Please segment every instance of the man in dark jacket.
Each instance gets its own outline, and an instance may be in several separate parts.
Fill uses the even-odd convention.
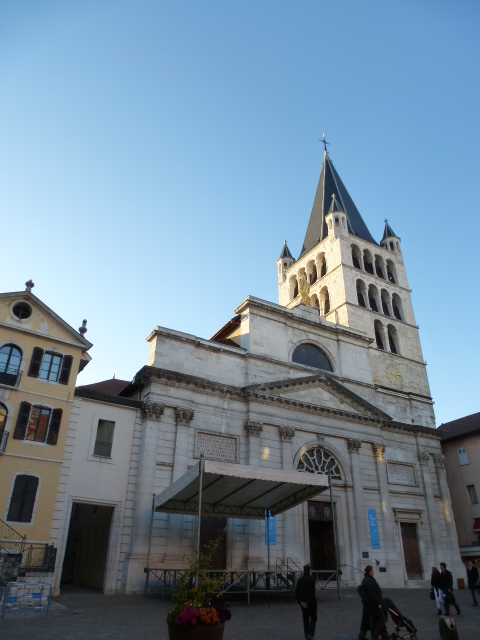
[[[298,580],[295,592],[296,601],[300,604],[303,618],[305,636],[306,640],[313,640],[317,618],[317,603],[315,591],[315,581],[310,572],[310,565],[308,564],[303,567],[304,573]]]
[[[456,610],[458,615],[461,613],[460,609],[455,600],[453,593],[453,577],[451,572],[446,569],[446,563],[440,563],[440,567],[442,579],[442,588],[444,595],[444,602],[445,612],[447,616],[450,615],[449,607],[452,605],[454,606]]]
[[[381,636],[382,640],[389,640],[389,635],[386,626],[386,618],[383,609],[384,605],[382,593],[380,587],[374,577],[374,571],[372,566],[368,565],[365,569],[363,581],[358,590],[359,595],[361,596],[364,607],[360,632],[359,635],[359,640],[364,640],[366,633],[366,609],[368,609],[370,620],[370,627],[372,638]]]
[[[476,591],[476,587],[479,575],[478,570],[474,562],[469,561],[467,569],[467,576],[468,586],[471,592],[473,603],[471,606],[478,606],[478,604],[475,591]]]

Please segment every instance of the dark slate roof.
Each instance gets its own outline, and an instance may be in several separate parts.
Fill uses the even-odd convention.
[[[480,413],[477,413],[440,425],[437,430],[442,436],[442,442],[461,438],[480,433]]]
[[[76,390],[85,390],[115,396],[119,395],[123,389],[124,389],[131,383],[128,381],[127,381],[114,378],[103,381],[87,385],[83,385],[76,387]]]
[[[285,258],[289,258],[294,259],[287,245],[287,241],[285,239],[283,248],[279,259]]]
[[[385,220],[385,226],[384,233],[382,239],[382,241],[386,239],[387,238],[392,237],[399,238],[394,232],[390,225],[389,225],[387,220]]]
[[[335,199],[339,201],[344,211],[348,215],[350,227],[354,234],[363,239],[376,245],[378,244],[373,238],[333,165],[326,151],[308,226],[300,256],[307,252],[328,235],[327,226],[324,219],[330,208],[332,200],[332,194],[335,194]]]

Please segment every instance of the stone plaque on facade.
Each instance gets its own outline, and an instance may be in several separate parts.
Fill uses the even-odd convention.
[[[416,481],[415,476],[414,469],[413,465],[396,463],[391,462],[387,462],[387,469],[388,479],[389,483],[407,485],[416,485]]]
[[[233,462],[237,462],[237,438],[209,433],[201,432],[196,432],[195,457],[198,458],[202,455],[207,459],[216,461]]]

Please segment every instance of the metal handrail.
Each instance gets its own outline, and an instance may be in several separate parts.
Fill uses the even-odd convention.
[[[25,548],[26,536],[22,536],[15,530],[2,520],[0,518],[0,548],[9,553],[23,553]],[[15,547],[19,544],[19,548]]]

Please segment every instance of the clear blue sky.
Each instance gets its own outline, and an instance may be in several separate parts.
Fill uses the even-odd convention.
[[[385,217],[400,235],[434,401],[438,424],[480,410],[478,397],[479,235],[479,60],[480,4],[476,1],[237,1],[3,1],[0,6],[0,131],[1,291],[22,290],[29,277],[35,281],[34,293],[77,329],[87,317],[93,360],[78,379],[79,385],[113,376],[130,380],[147,359],[146,337],[157,324],[208,338],[233,315],[234,308],[249,294],[278,302],[276,263],[285,237],[295,257],[301,248],[321,167],[323,149],[318,139],[326,132],[332,160],[373,235],[380,240]]]

